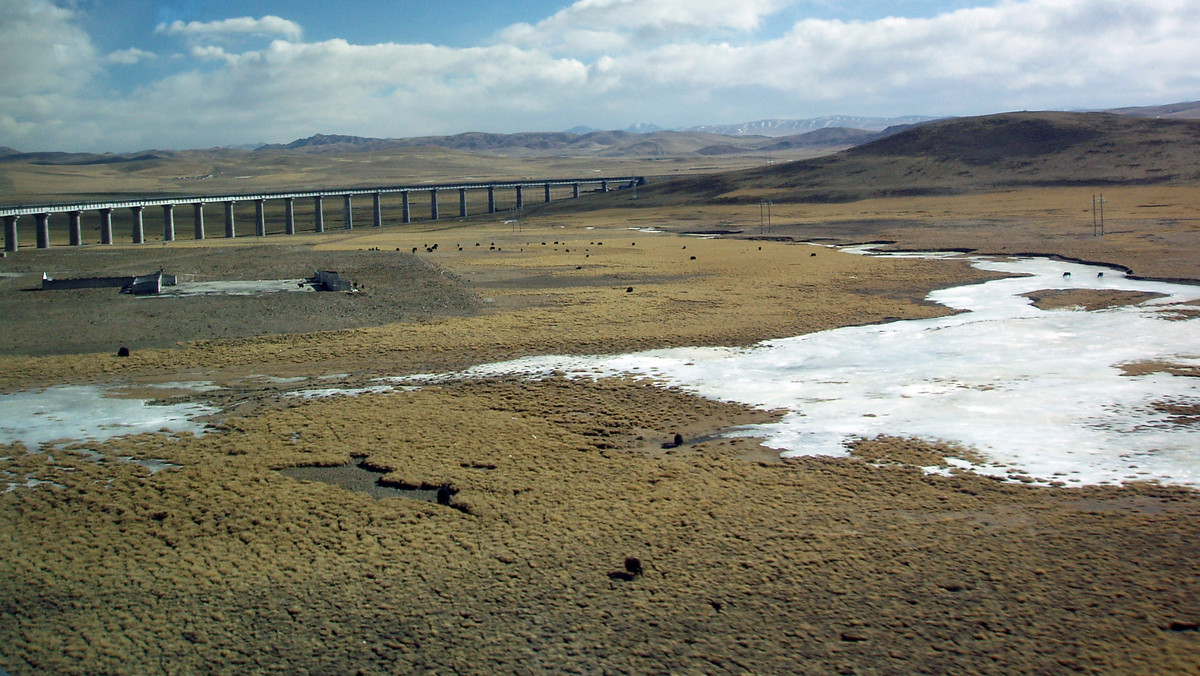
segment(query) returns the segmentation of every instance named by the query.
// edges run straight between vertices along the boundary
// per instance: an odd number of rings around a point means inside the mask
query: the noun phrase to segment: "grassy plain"
[[[225,409],[204,436],[155,434],[82,445],[106,461],[75,461],[70,449],[43,453],[5,452],[1,470],[58,484],[0,494],[0,665],[10,672],[141,673],[153,671],[795,673],[1180,673],[1200,671],[1200,581],[1193,569],[1200,500],[1193,491],[1155,486],[1047,488],[968,475],[928,476],[919,468],[964,451],[895,437],[862,441],[850,458],[779,461],[750,441],[703,440],[714,431],[774,415],[625,379],[452,382],[394,394],[307,400],[285,395],[308,387],[369,385],[377,377],[439,371],[528,354],[620,352],[661,346],[735,345],[840,326],[943,313],[922,300],[928,290],[981,278],[959,262],[867,259],[801,243],[889,240],[899,247],[1050,253],[1126,266],[1139,275],[1196,278],[1198,205],[1194,186],[1104,187],[1109,234],[1092,237],[1089,187],[773,206],[770,234],[755,203],[664,204],[620,192],[530,209],[519,225],[493,215],[314,234],[98,247],[24,249],[0,261],[4,343],[23,346],[0,355],[0,392],[65,383],[115,383],[135,392],[156,384],[203,379],[222,388],[206,394],[169,390],[172,399],[203,399]],[[151,270],[162,266],[224,280],[337,266],[365,289],[354,295],[296,294],[263,299],[137,299],[112,293],[73,297],[29,290],[44,271]],[[380,499],[278,474],[284,466],[341,464],[361,455],[395,484],[455,487],[450,507],[400,498]],[[118,457],[162,458],[180,467],[153,473]],[[736,235],[704,240],[681,232],[739,229]],[[629,555],[643,560],[645,575],[624,575]],[[670,451],[660,446],[677,431],[690,442]],[[54,316],[53,330],[37,328],[38,316]]]

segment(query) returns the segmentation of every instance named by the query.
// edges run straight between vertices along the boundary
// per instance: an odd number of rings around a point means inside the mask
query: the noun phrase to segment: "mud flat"
[[[922,300],[928,291],[990,276],[958,262],[872,259],[787,242],[686,238],[626,230],[647,224],[597,218],[575,222],[530,219],[519,232],[500,222],[420,230],[393,229],[296,240],[302,257],[341,256],[342,267],[362,265],[359,295],[281,294],[195,313],[197,299],[60,300],[59,334],[93,336],[70,348],[0,356],[0,390],[12,392],[59,384],[120,384],[130,392],[162,383],[207,381],[221,390],[173,393],[164,400],[218,405],[207,433],[153,433],[78,444],[101,458],[155,458],[179,467],[154,472],[130,462],[65,462],[68,449],[29,454],[20,444],[0,453],[5,477],[51,482],[0,494],[0,664],[11,673],[245,670],[405,673],[420,671],[800,673],[1194,672],[1200,667],[1200,580],[1193,573],[1200,500],[1190,489],[1149,484],[1050,489],[949,470],[962,449],[887,435],[862,441],[848,457],[769,460],[752,440],[700,439],[729,426],[770,421],[775,414],[626,378],[453,381],[385,394],[315,397],[284,395],[321,387],[367,387],[386,376],[423,373],[536,354],[616,353],[654,347],[745,344],[836,327],[944,315],[948,309]],[[361,455],[395,485],[455,487],[452,504],[373,496],[278,473],[287,467],[344,464]],[[146,343],[117,358],[128,324],[86,333],[123,302],[155,304],[156,320],[177,328],[167,344]],[[20,278],[4,277],[0,294],[13,310],[46,302]],[[313,330],[280,329],[293,303],[324,299],[308,316],[331,318]],[[30,273],[59,259],[23,251],[0,262],[0,271]],[[123,247],[102,252],[141,270],[161,251]],[[421,312],[385,316],[389,292]],[[246,266],[272,258],[270,246],[244,249]],[[24,340],[29,323],[4,322],[5,339]],[[624,575],[627,556],[642,561],[643,575]],[[438,253],[411,255],[412,247],[434,243]],[[661,447],[677,432],[686,439],[678,449]],[[211,329],[189,316],[208,315]],[[923,468],[947,464],[942,476]]]

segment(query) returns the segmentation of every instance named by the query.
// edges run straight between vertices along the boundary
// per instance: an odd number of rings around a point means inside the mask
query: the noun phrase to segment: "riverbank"
[[[1052,489],[964,474],[932,476],[919,469],[956,450],[892,437],[861,444],[849,458],[754,462],[752,441],[694,441],[729,425],[764,421],[770,414],[625,379],[454,382],[391,394],[306,399],[280,396],[321,382],[350,387],[384,376],[440,371],[527,354],[615,352],[662,346],[736,345],[841,326],[945,314],[924,293],[982,277],[959,262],[870,259],[786,242],[688,238],[626,230],[631,223],[587,219],[416,231],[387,230],[300,240],[312,256],[339,250],[382,271],[359,276],[365,292],[323,301],[350,308],[390,282],[386,266],[437,242],[437,253],[419,253],[464,305],[382,325],[370,317],[338,330],[200,340],[172,348],[146,344],[119,359],[113,334],[97,334],[94,353],[1,357],[5,391],[69,382],[153,383],[203,380],[230,387],[214,429],[203,436],[153,434],[84,445],[107,462],[68,462],[70,451],[6,456],[4,472],[61,485],[17,490],[0,495],[0,541],[12,555],[0,562],[0,655],[9,673],[232,669],[387,673],[423,671],[832,672],[1188,672],[1200,666],[1200,583],[1190,574],[1200,502],[1193,491],[1153,485]],[[451,505],[374,497],[278,474],[286,466],[343,464],[359,454],[396,484],[455,487]],[[294,300],[260,299],[257,306],[203,312],[214,326],[256,326]],[[103,320],[102,306],[81,303],[62,315],[62,333]],[[188,300],[116,298],[95,303],[150,302],[167,326]],[[180,467],[154,473],[116,457],[158,458]],[[154,264],[154,251],[120,248],[130,264]],[[2,291],[31,296],[20,277]],[[250,248],[246,260],[267,259],[271,249]],[[639,558],[643,574],[628,573],[625,558]],[[684,447],[662,448],[678,431]]]

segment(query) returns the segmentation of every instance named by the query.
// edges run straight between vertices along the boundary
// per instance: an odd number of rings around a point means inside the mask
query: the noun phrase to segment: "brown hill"
[[[1112,109],[1107,112],[1139,117],[1186,119],[1195,119],[1200,118],[1200,101],[1191,101],[1163,105],[1131,107]]]
[[[685,201],[740,202],[763,199],[785,202],[841,202],[883,196],[952,194],[1036,186],[1157,184],[1200,182],[1200,120],[1152,119],[1104,113],[1037,112],[1004,114],[946,120],[923,125],[828,156],[723,174],[675,180],[646,188],[641,198],[666,203]]]

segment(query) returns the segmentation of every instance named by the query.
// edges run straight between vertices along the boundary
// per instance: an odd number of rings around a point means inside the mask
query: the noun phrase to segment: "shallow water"
[[[325,467],[317,466],[304,466],[287,468],[279,470],[281,474],[292,478],[310,481],[318,481],[338,486],[345,489],[364,493],[378,499],[401,497],[432,502],[436,502],[437,489],[401,488],[380,483],[380,478],[387,473],[368,468],[363,458],[357,458],[343,465]]]
[[[475,376],[562,371],[575,375],[641,374],[704,396],[789,412],[780,422],[746,428],[740,433],[762,437],[783,455],[845,455],[847,441],[883,434],[956,442],[979,451],[993,463],[975,470],[995,474],[1024,473],[1043,480],[1079,484],[1151,479],[1200,487],[1200,427],[1176,424],[1152,407],[1157,403],[1200,404],[1200,379],[1162,374],[1125,376],[1118,366],[1144,360],[1200,364],[1200,320],[1170,320],[1172,307],[1200,298],[1199,286],[1133,280],[1111,269],[1042,259],[1000,260],[972,259],[982,269],[1026,275],[934,292],[930,299],[965,312],[949,317],[838,329],[736,349],[690,348],[660,350],[609,357],[540,357],[482,366],[459,375]],[[1166,295],[1139,305],[1096,311],[1040,310],[1020,294],[1038,290],[1079,288],[1142,291]]]

